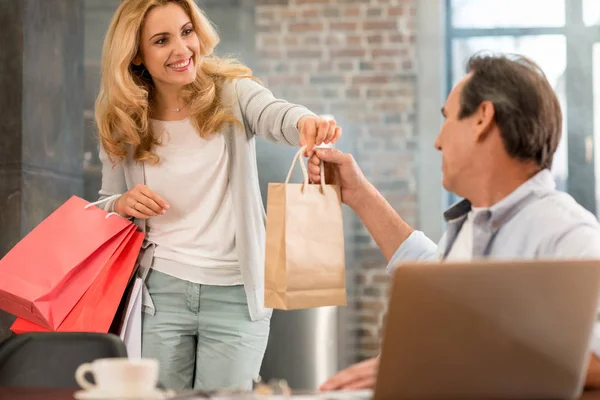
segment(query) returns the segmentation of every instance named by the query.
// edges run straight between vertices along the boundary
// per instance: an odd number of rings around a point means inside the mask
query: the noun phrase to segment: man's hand
[[[336,124],[335,120],[330,120],[323,118],[310,115],[305,115],[299,119],[297,126],[298,130],[300,133],[300,146],[306,146],[306,151],[305,156],[309,157],[313,155],[315,145],[327,144],[332,143],[336,143],[342,135],[342,128]]]
[[[327,184],[336,184],[341,187],[342,201],[352,207],[358,203],[360,194],[369,188],[370,184],[357,164],[351,154],[345,154],[336,149],[316,149],[315,153],[309,160],[308,167],[309,179],[316,183],[320,183],[321,160],[325,162],[325,179]]]
[[[379,357],[374,357],[353,365],[343,370],[334,376],[330,378],[320,386],[320,391],[347,390],[351,390],[370,389],[374,388],[379,364]]]

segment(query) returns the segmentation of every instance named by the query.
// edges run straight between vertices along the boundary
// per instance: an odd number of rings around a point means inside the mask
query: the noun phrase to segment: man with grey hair
[[[465,199],[444,212],[447,230],[438,246],[408,225],[364,176],[351,156],[332,149],[319,149],[309,162],[310,177],[315,183],[320,181],[320,159],[332,165],[336,182],[341,186],[342,200],[356,212],[368,229],[389,262],[388,269],[391,273],[400,262],[423,260],[470,260],[479,258],[518,259],[556,258],[561,259],[600,259],[600,225],[595,217],[578,204],[567,194],[556,190],[550,168],[562,132],[562,115],[557,97],[542,71],[535,63],[523,57],[487,56],[476,55],[469,60],[467,74],[450,93],[442,110],[445,120],[434,146],[442,153],[443,187]],[[350,367],[331,378],[321,386],[323,390],[370,388],[374,386],[379,359],[373,358]],[[586,386],[600,386],[600,341],[595,334],[586,382]]]

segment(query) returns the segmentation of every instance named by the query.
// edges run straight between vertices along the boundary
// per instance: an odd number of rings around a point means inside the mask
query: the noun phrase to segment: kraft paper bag
[[[285,183],[269,183],[267,205],[266,243],[265,266],[265,307],[285,310],[346,305],[344,239],[340,186],[325,184],[323,164],[321,167],[321,184],[309,184],[307,171],[303,159],[304,147],[295,156]],[[299,159],[305,182],[299,184],[289,183],[294,166]]]

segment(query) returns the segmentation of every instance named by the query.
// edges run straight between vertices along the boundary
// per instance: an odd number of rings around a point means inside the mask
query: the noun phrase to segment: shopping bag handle
[[[115,195],[109,196],[101,200],[87,204],[84,208],[85,209],[105,203],[109,201],[117,198],[121,196],[121,194],[117,194]],[[115,212],[111,212],[107,214],[105,218],[109,218],[112,215],[120,215]]]
[[[303,155],[306,150],[306,146],[302,146],[295,155],[288,173],[285,183],[288,184],[290,180],[295,166],[298,160],[304,177],[303,187],[309,184],[308,172],[305,164]],[[320,166],[320,180],[321,192],[324,192],[325,187],[324,164],[321,159]]]

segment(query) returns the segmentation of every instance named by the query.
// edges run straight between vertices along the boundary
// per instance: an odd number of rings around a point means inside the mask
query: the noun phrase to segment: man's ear
[[[475,131],[478,139],[483,139],[490,130],[495,120],[495,107],[491,101],[486,100],[481,103],[478,108],[474,116]]]

